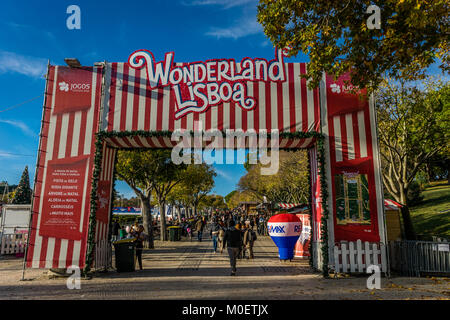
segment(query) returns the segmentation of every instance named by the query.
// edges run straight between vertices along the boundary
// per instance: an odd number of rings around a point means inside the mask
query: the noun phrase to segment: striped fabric
[[[245,111],[233,102],[225,103],[210,108],[204,113],[191,113],[177,120],[174,119],[175,99],[170,87],[166,87],[153,90],[147,90],[147,77],[145,69],[137,70],[131,68],[125,63],[108,63],[105,76],[106,86],[101,128],[110,131],[134,131],[138,130],[153,131],[173,131],[177,129],[194,130],[194,121],[201,121],[204,130],[215,129],[222,131],[229,129],[241,129],[245,132],[253,128],[257,133],[262,129],[277,129],[281,132],[301,132],[319,131],[319,98],[317,89],[311,90],[307,88],[305,79],[300,79],[300,74],[306,74],[306,63],[285,63],[287,79],[282,83],[258,82],[247,82],[248,95],[257,99],[257,107],[250,111]],[[284,148],[303,146],[307,142],[289,140],[282,143]],[[148,144],[156,143],[158,146],[158,142],[153,139]]]
[[[32,211],[33,215],[29,246],[27,258],[27,267],[38,268],[63,268],[73,265],[84,267],[85,261],[87,232],[89,221],[90,196],[92,177],[95,133],[98,129],[98,112],[100,104],[100,91],[102,72],[101,68],[96,67],[92,68],[92,88],[91,105],[89,109],[61,114],[53,114],[56,92],[58,85],[58,73],[60,66],[50,66],[47,87],[43,129],[41,133],[40,150],[40,160],[37,171],[37,180],[35,185],[33,207]],[[89,156],[85,182],[83,188],[83,199],[80,228],[85,238],[80,241],[41,236],[39,230],[42,207],[49,205],[43,201],[47,172],[47,165],[49,161],[56,159],[69,159],[84,155]]]

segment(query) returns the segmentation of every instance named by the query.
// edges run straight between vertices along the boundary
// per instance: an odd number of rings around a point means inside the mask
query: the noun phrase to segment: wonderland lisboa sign
[[[257,102],[254,98],[247,95],[247,81],[262,81],[285,82],[286,78],[283,57],[287,55],[287,51],[276,49],[275,58],[269,61],[262,58],[243,58],[240,64],[240,71],[234,59],[213,59],[202,62],[187,63],[180,66],[174,66],[174,52],[167,52],[163,61],[156,62],[153,53],[147,50],[138,50],[131,54],[128,60],[130,67],[136,69],[146,69],[148,85],[151,89],[162,87],[171,86],[176,98],[175,119],[178,119],[192,112],[201,113],[205,111],[211,106],[231,101],[235,102],[244,110],[251,110],[257,107]]]

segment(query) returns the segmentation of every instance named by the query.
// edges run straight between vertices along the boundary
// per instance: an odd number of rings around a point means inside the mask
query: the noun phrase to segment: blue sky
[[[64,1],[3,0],[0,12],[0,181],[6,180],[11,184],[17,184],[25,165],[29,166],[31,182],[33,181],[38,144],[45,82],[43,78],[48,60],[54,65],[65,65],[64,57],[77,57],[84,66],[99,61],[122,62],[127,60],[131,52],[140,49],[147,49],[153,52],[157,60],[162,59],[165,52],[175,51],[175,61],[188,62],[219,58],[233,58],[240,61],[243,57],[257,57],[273,59],[274,49],[263,33],[262,28],[256,21],[256,7],[258,0],[217,0],[89,1],[76,0]],[[234,190],[239,179],[246,171],[241,165],[216,165],[217,175],[214,193],[225,195]],[[66,27],[67,7],[74,4],[81,8],[81,30],[70,30]],[[127,196],[133,195],[132,191],[120,181],[117,185],[119,191]],[[307,62],[308,58],[302,55],[285,60],[292,62]],[[437,63],[430,70],[431,74],[438,74]],[[3,111],[20,104],[17,108]]]
[[[138,49],[147,49],[152,51],[157,59],[161,59],[167,51],[175,51],[175,61],[189,62],[217,58],[233,58],[239,60],[246,56],[273,59],[274,49],[263,33],[262,28],[256,21],[256,0],[191,0],[157,1],[15,1],[3,0],[0,15],[0,181],[5,180],[12,184],[17,184],[25,165],[29,167],[31,181],[33,181],[38,144],[45,82],[43,78],[48,60],[55,65],[65,65],[64,57],[77,57],[83,65],[90,65],[98,61],[126,61],[130,53]],[[235,189],[236,184],[245,171],[242,165],[216,165],[217,177],[214,193],[225,195]],[[81,30],[70,30],[66,27],[67,7],[74,4],[81,8]],[[134,195],[124,183],[118,182],[118,191],[128,196]],[[290,59],[290,61],[307,61],[305,55]],[[32,100],[11,110],[1,111],[29,100]]]

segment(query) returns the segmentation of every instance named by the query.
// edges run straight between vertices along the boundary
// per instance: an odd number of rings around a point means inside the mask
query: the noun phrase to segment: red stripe
[[[359,134],[358,121],[357,112],[354,112],[352,115],[353,131],[354,141],[355,159],[359,159],[361,157],[360,152],[360,139]]]
[[[266,126],[267,132],[270,133],[271,125],[271,97],[270,82],[266,82],[264,83],[265,87],[265,109],[266,116],[265,114]]]
[[[128,64],[123,63],[123,74],[122,89],[120,94],[122,95],[121,106],[120,127],[120,131],[125,131],[126,129],[126,120],[127,112],[129,112],[127,104],[127,97],[129,88],[129,68]]]
[[[218,108],[217,113],[218,111],[217,124],[217,129],[223,132],[224,124],[224,105],[222,104],[217,107]]]
[[[157,108],[157,119],[156,123],[157,127],[157,131],[162,131],[162,127],[163,111],[163,96],[164,94],[163,89],[158,89]]]
[[[173,90],[170,90],[169,93],[169,131],[174,131],[174,126],[175,118],[174,120],[175,106],[175,99],[174,95]]]
[[[294,66],[291,62],[288,65],[289,91],[289,99],[290,121],[290,131],[295,133],[296,129],[296,123],[297,121],[295,113],[295,80],[299,81],[297,80],[299,79],[294,79]]]
[[[146,85],[145,96],[145,114],[144,129],[145,131],[149,131],[150,129],[151,109],[152,91]]]
[[[109,105],[108,120],[108,131],[112,131],[113,130],[114,120],[114,113],[116,94],[117,74],[117,63],[112,63],[111,66],[111,72],[110,93]]]
[[[41,134],[41,142],[39,154],[39,161],[37,171],[37,178],[33,195],[35,196],[33,202],[32,223],[31,232],[29,238],[29,243],[26,260],[28,268],[32,267],[32,263],[37,234],[37,226],[39,215],[38,215],[41,197],[42,185],[46,154],[48,139],[49,127],[49,123],[51,115],[51,109],[53,90],[56,84],[54,80],[55,72],[55,67],[51,66],[49,68],[46,95],[44,117],[44,123]]]
[[[234,102],[230,101],[230,120],[229,129],[234,130],[236,127],[235,117],[236,115],[236,107]]]
[[[341,135],[342,155],[342,159],[343,161],[347,161],[348,159],[348,148],[347,129],[346,124],[345,115],[340,115],[339,117],[341,129]]]
[[[256,101],[257,105],[255,109],[253,109],[254,111],[253,121],[254,123],[254,128],[256,132],[259,132],[259,101],[260,103],[259,94],[259,82],[253,82],[253,96]]]
[[[304,132],[308,132],[308,109],[307,96],[307,92],[306,79],[302,78],[301,79],[301,99],[302,119],[302,131]],[[306,74],[306,64],[301,62],[300,67],[300,74]]]
[[[140,79],[141,81],[140,74],[140,69],[136,69],[135,71],[134,90],[133,109],[132,126],[132,130],[136,131],[138,128],[138,114],[139,110],[140,88]]]
[[[40,255],[39,268],[45,268],[46,260],[47,249],[48,243],[48,237],[43,237],[42,240]]]
[[[52,159],[58,159],[58,155],[59,151],[61,134],[62,120],[62,114],[58,114],[56,118],[56,123],[54,140],[53,147],[53,152]]]
[[[65,153],[65,157],[70,157],[71,155],[72,145],[74,126],[75,113],[70,113],[69,116],[68,130],[67,135],[66,148]]]
[[[83,155],[84,153],[85,135],[86,131],[86,127],[87,115],[88,111],[86,110],[81,112],[81,122],[79,139],[78,148],[78,155]]]
[[[283,114],[283,89],[282,84],[283,83],[279,82],[277,84],[277,100],[278,120],[278,128],[281,132],[283,129],[283,119],[284,121]]]
[[[314,131],[319,132],[320,130],[321,119],[320,118],[320,103],[319,96],[320,94],[319,89],[314,89],[314,110],[315,122]]]

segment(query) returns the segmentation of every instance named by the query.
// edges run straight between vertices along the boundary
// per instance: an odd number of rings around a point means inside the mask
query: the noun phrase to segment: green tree
[[[282,202],[307,203],[309,195],[308,174],[308,159],[305,150],[300,150],[296,151],[280,151],[279,156],[279,169],[277,173],[273,175],[260,175],[261,163],[249,166],[247,174],[242,177],[238,183],[240,191],[245,191],[253,194],[258,201],[262,201],[265,195],[269,202]]]
[[[133,190],[142,203],[142,211],[144,227],[149,236],[149,247],[154,249],[151,209],[152,194],[154,194],[161,209],[161,239],[166,240],[165,205],[167,195],[174,186],[182,180],[179,177],[181,171],[185,169],[185,165],[175,165],[171,160],[171,150],[161,149],[155,149],[153,150],[132,150],[120,151],[118,154],[118,161],[116,166],[118,179],[126,182]]]
[[[214,186],[214,179],[216,175],[214,168],[210,165],[204,163],[200,164],[189,164],[183,174],[183,181],[173,190],[171,198],[176,197],[180,198],[182,202],[192,206],[194,215],[196,215],[198,206],[201,200],[211,191]]]
[[[408,208],[408,191],[412,187],[419,169],[430,159],[441,152],[449,152],[450,127],[449,123],[450,115],[450,85],[436,80],[431,80],[413,84],[402,81],[395,83],[388,80],[383,82],[376,94],[378,123],[379,129],[380,148],[382,159],[382,174],[385,188],[396,201],[404,205],[402,209],[402,214],[405,225],[405,231],[407,239],[416,239]]]
[[[442,63],[440,67],[448,72],[449,52],[448,38],[449,24],[449,2],[445,0],[420,1],[414,0],[394,0],[372,1],[350,0],[285,0],[281,1],[259,0],[257,20],[263,27],[265,33],[275,46],[279,48],[291,47],[290,56],[302,52],[310,57],[306,77],[311,79],[311,86],[317,87],[324,71],[337,76],[350,71],[353,84],[360,87],[375,88],[386,75],[395,78],[414,79],[424,75],[424,70],[439,58]],[[380,10],[380,28],[368,28],[367,20],[373,15],[373,11],[367,12],[368,7],[374,3]]]
[[[11,202],[13,204],[31,204],[31,201],[32,191],[30,187],[29,175],[28,170],[28,166],[26,166],[22,174],[21,179],[17,188],[14,193],[14,196]]]

